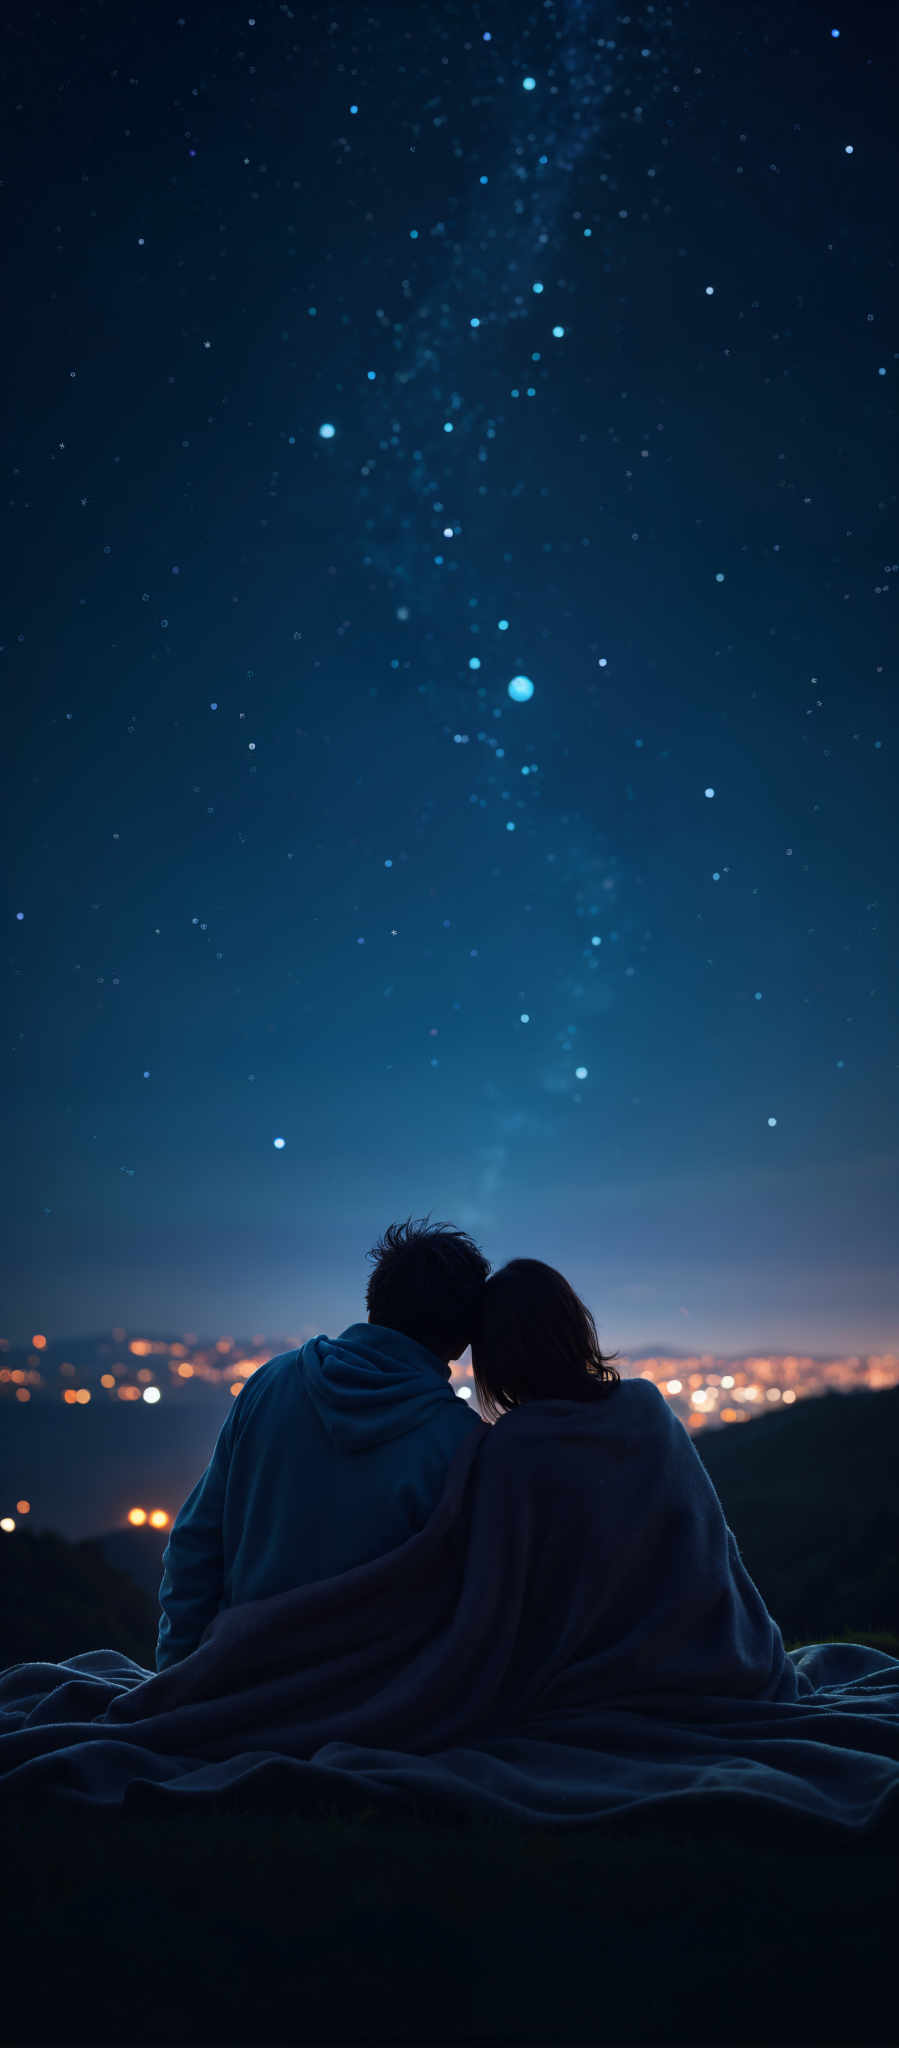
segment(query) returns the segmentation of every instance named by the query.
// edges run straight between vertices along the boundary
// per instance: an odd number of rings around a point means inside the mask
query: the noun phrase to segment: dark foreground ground
[[[3,1817],[4,1863],[2,2043],[173,2044],[403,2043],[788,2044],[885,2044],[897,2038],[895,1879],[899,1815],[882,1841],[848,1845],[817,1826],[747,1816],[732,1808],[717,1813],[573,1834],[518,1832],[505,1825],[452,1828],[375,1817],[123,1816],[65,1809]]]

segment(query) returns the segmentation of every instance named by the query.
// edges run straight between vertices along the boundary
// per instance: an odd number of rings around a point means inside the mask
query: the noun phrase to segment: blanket
[[[93,1649],[53,1663],[22,1663],[0,1673],[0,1804],[43,1789],[68,1802],[139,1809],[160,1804],[313,1810],[326,1800],[450,1816],[491,1814],[545,1827],[595,1824],[617,1814],[731,1799],[817,1818],[853,1835],[871,1831],[899,1807],[899,1661],[862,1645],[817,1644],[790,1653],[744,1565],[714,1488],[686,1431],[650,1382],[632,1381],[597,1403],[533,1402],[462,1443],[437,1508],[422,1530],[383,1558],[328,1580],[220,1611],[191,1655],[154,1675],[113,1649]]]

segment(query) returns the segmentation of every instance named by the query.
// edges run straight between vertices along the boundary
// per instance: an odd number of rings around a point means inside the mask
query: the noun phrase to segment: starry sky
[[[336,1329],[364,1314],[365,1251],[392,1217],[428,1213],[471,1229],[495,1261],[523,1253],[560,1265],[591,1303],[606,1347],[882,1349],[897,1337],[894,743],[896,269],[891,251],[890,9],[661,3],[620,14],[602,0],[362,5],[107,9],[89,1],[24,25],[5,47],[7,304],[16,314],[8,392],[3,652],[11,890],[7,929],[4,1335],[146,1327],[214,1334]]]

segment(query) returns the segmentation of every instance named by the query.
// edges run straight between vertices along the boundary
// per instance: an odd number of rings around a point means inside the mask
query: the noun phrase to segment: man
[[[374,1261],[365,1296],[369,1322],[352,1324],[335,1340],[322,1335],[260,1367],[233,1402],[206,1471],[177,1514],[163,1558],[156,1664],[158,1672],[192,1653],[216,1612],[345,1572],[402,1544],[425,1524],[440,1496],[448,1464],[467,1433],[488,1427],[451,1389],[449,1361],[466,1350],[490,1264],[464,1231],[410,1220],[390,1227],[369,1256]]]

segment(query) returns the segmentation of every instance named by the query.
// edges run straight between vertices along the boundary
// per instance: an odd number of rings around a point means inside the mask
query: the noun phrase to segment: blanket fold
[[[0,1800],[37,1784],[90,1803],[135,1805],[172,1797],[225,1805],[292,1799],[300,1807],[329,1787],[396,1807],[424,1795],[440,1810],[502,1812],[526,1822],[585,1825],[626,1809],[727,1795],[811,1814],[853,1831],[875,1827],[899,1801],[899,1661],[858,1645],[818,1645],[787,1655],[779,1630],[743,1564],[714,1488],[686,1431],[652,1383],[635,1379],[594,1404],[535,1402],[462,1441],[435,1511],[420,1532],[387,1555],[350,1572],[218,1613],[194,1653],[154,1675],[112,1650],[87,1651],[57,1664],[19,1665],[0,1675]]]

